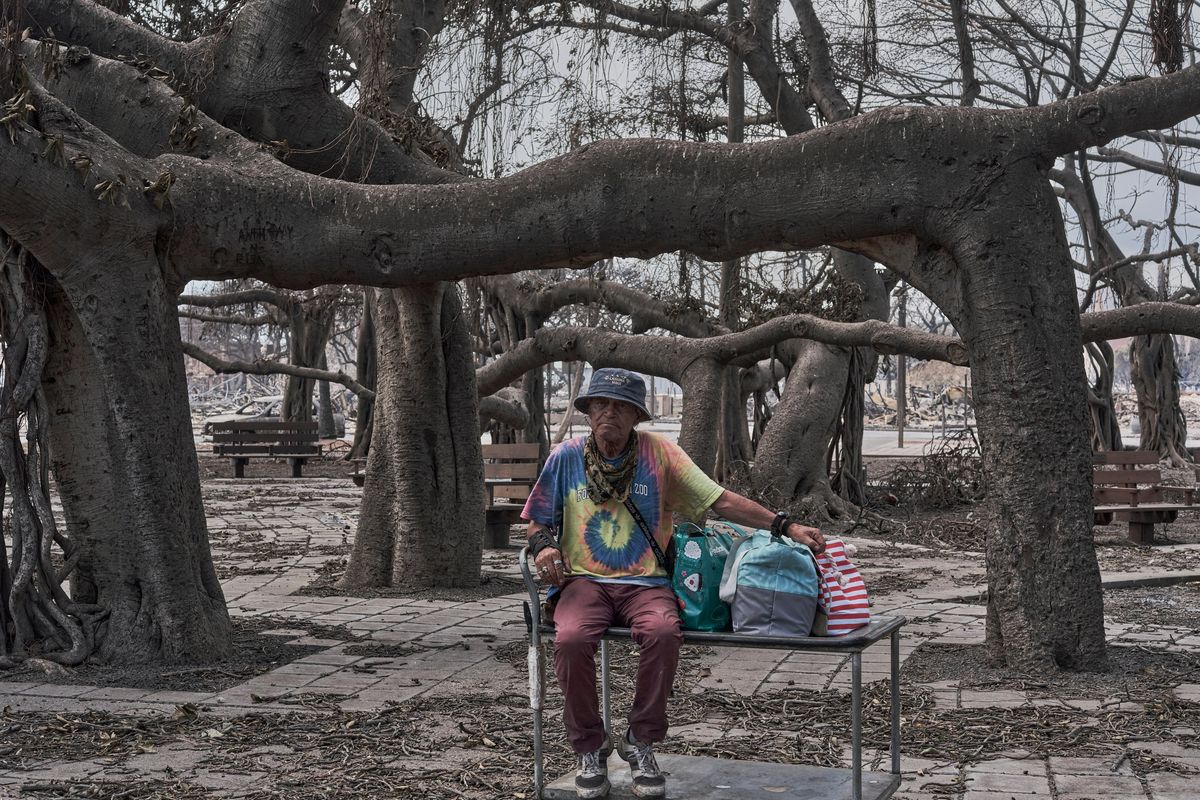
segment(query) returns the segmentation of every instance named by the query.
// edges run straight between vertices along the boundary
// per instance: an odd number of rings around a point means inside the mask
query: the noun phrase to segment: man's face
[[[588,416],[593,430],[598,436],[611,441],[623,443],[628,437],[639,417],[638,409],[633,405],[624,401],[607,398],[593,398],[588,403]]]

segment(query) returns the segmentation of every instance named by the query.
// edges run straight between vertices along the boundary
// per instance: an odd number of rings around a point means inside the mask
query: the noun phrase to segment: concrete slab
[[[786,764],[755,762],[692,756],[662,755],[656,758],[667,777],[667,797],[691,800],[852,800],[851,770]],[[900,775],[873,772],[863,773],[862,800],[885,800],[893,795],[900,783]],[[609,761],[610,798],[633,798],[630,770],[625,763],[615,756]],[[545,800],[575,800],[574,771],[543,789],[542,796]]]

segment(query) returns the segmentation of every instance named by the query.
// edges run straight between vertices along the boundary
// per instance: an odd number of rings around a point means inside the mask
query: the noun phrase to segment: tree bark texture
[[[289,325],[289,361],[296,366],[323,368],[325,361],[325,348],[330,336],[336,313],[336,304],[317,297],[312,303],[296,302],[287,309]],[[282,407],[282,418],[287,421],[309,421],[313,419],[313,391],[316,381],[310,378],[288,374]]]
[[[1093,449],[1097,451],[1110,451],[1123,449],[1120,427],[1116,414],[1113,397],[1113,378],[1114,352],[1108,342],[1086,342],[1086,352],[1097,375],[1088,388],[1088,405],[1091,413],[1092,425],[1091,429]]]
[[[372,437],[358,529],[344,582],[354,588],[387,586],[406,589],[477,586],[479,581],[483,539],[483,473],[472,349],[455,287],[446,283],[400,290],[375,292],[374,308],[379,368]]]
[[[221,659],[230,650],[230,626],[220,585],[212,565],[199,482],[173,292],[163,284],[157,262],[126,250],[115,254],[99,249],[48,297],[54,336],[44,384],[51,409],[52,458],[69,537],[82,554],[73,584],[74,600],[106,607],[109,615],[97,643],[96,658],[109,663],[165,663],[206,662]]]
[[[860,353],[857,370],[852,374],[849,349],[831,348],[810,340],[787,343],[792,367],[782,395],[759,441],[751,477],[755,491],[778,506],[804,501],[814,511],[825,516],[842,516],[849,512],[841,496],[832,489],[826,455],[831,442],[842,447],[840,471],[850,470],[846,477],[861,484],[863,477],[861,462],[862,413],[853,409],[855,398],[861,403],[862,384],[874,354]],[[861,317],[865,319],[887,319],[887,294],[871,260],[839,249],[833,256],[836,273],[848,286],[858,287],[862,293]]]
[[[1102,592],[1092,537],[1091,456],[1080,328],[1076,313],[1050,313],[1050,309],[1074,309],[1076,288],[1058,203],[1044,179],[1026,167],[1009,164],[1006,179],[989,183],[973,200],[993,210],[986,218],[964,208],[948,211],[941,220],[959,268],[959,297],[937,297],[971,349],[975,404],[985,470],[989,477],[989,515],[986,549],[989,595],[986,625],[988,652],[994,659],[1033,673],[1057,668],[1106,669]],[[905,275],[909,282],[923,290],[923,275]],[[1010,234],[1018,219],[1025,233],[1019,238]]]
[[[1173,339],[1169,333],[1134,337],[1130,347],[1130,371],[1137,396],[1140,427],[1140,449],[1156,452],[1177,466],[1187,466],[1193,461],[1187,449],[1187,426],[1179,401],[1178,370]]]
[[[359,381],[374,391],[377,384],[377,346],[374,322],[374,290],[364,289],[363,311],[360,320],[356,348],[356,374]],[[360,397],[357,402],[357,412],[355,422],[355,432],[351,450],[351,458],[365,458],[369,452],[373,424],[375,400]]]
[[[0,275],[0,320],[3,324],[3,384],[0,390],[0,493],[9,507],[0,542],[0,666],[11,666],[32,653],[63,664],[78,665],[92,652],[96,624],[103,615],[103,608],[73,602],[62,589],[63,577],[51,558],[54,545],[60,546],[66,564],[78,564],[78,549],[60,533],[51,508],[48,456],[49,407],[42,386],[44,365],[48,356],[48,326],[44,301],[44,273],[22,248],[5,239],[6,250]],[[7,553],[12,552],[11,570]]]

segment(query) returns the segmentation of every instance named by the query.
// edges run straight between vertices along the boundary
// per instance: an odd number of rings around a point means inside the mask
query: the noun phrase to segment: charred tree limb
[[[289,164],[302,171],[376,183],[438,183],[460,179],[404,151],[378,122],[350,108],[327,92],[322,77],[327,61],[327,46],[333,41],[343,0],[322,0],[317,4],[295,0],[263,0],[246,5],[222,35],[199,40],[183,53],[198,73],[175,86],[211,115],[259,142],[272,143]],[[74,29],[77,39],[68,40],[110,57],[133,57],[144,50],[113,50],[102,33],[81,24]],[[66,7],[101,10],[90,0],[66,3],[55,0],[35,0],[31,7],[40,23],[52,27]],[[268,108],[261,101],[264,85],[276,93],[276,100]],[[240,69],[218,69],[213,65],[238,63]],[[164,52],[178,44],[165,39]],[[125,27],[141,28],[128,20],[120,20]]]
[[[1149,301],[1118,309],[1093,312],[1081,316],[1084,341],[1101,341],[1148,334],[1170,334],[1200,337],[1200,308],[1187,304]]]
[[[636,332],[656,328],[695,338],[717,335],[730,332],[726,328],[694,312],[671,313],[660,300],[618,282],[576,279],[529,285],[529,280],[508,276],[493,276],[480,281],[486,290],[523,315],[535,314],[545,319],[568,305],[596,303],[630,318]]]
[[[845,120],[852,116],[852,111],[848,102],[836,85],[828,38],[818,15],[810,0],[791,0],[791,4],[799,22],[809,58],[809,70],[808,85],[809,91],[825,119],[831,121]]]
[[[256,327],[271,324],[279,323],[272,315],[266,314],[256,316],[242,315],[220,315],[182,309],[178,311],[178,317],[211,323],[237,325]]]
[[[402,285],[562,264],[585,263],[610,254],[644,256],[683,248],[715,261],[774,247],[788,249],[898,233],[915,233],[938,241],[937,222],[917,213],[920,196],[946,196],[946,171],[940,162],[920,165],[942,151],[929,137],[960,153],[966,141],[993,148],[1003,161],[1067,151],[1134,130],[1168,124],[1200,108],[1200,68],[1190,68],[1163,78],[1151,78],[1043,107],[1002,112],[973,109],[901,109],[880,111],[774,143],[731,145],[627,141],[598,143],[500,180],[440,186],[373,187],[295,174],[269,157],[229,141],[228,131],[212,126],[213,158],[203,162],[166,155],[149,162],[99,140],[79,143],[93,151],[95,167],[151,183],[165,170],[175,175],[171,214],[159,212],[159,224],[171,231],[169,257],[181,277],[218,279],[253,275],[277,286],[315,286],[335,270],[341,279],[364,284]],[[40,136],[57,132],[16,133],[16,143],[0,151],[0,177],[28,176],[1,211],[4,225],[32,244],[46,227],[35,209],[70,206],[85,199],[84,187],[52,178],[61,168],[38,157],[45,147]],[[875,178],[908,201],[897,207],[888,193],[862,192],[860,182],[844,180],[843,155],[859,146],[878,154]],[[523,230],[521,237],[494,238],[494,209],[503,208],[509,230]],[[278,234],[269,248],[246,238],[252,228]],[[825,217],[830,205],[847,209],[831,231]],[[76,132],[62,129],[66,149],[76,153]],[[810,196],[795,193],[797,184],[828,189]],[[270,185],[274,203],[262,204],[263,185]],[[177,227],[180,216],[208,223]],[[231,160],[215,157],[221,150],[238,152]]]
[[[479,405],[479,415],[481,428],[485,425],[487,421],[493,420],[517,429],[524,428],[528,423],[529,415],[522,402],[519,391],[514,389],[506,388],[490,396],[480,398]]]
[[[341,370],[333,371],[276,362],[256,361],[252,362],[223,360],[191,343],[183,341],[182,348],[184,353],[209,367],[218,374],[235,374],[239,373],[265,375],[279,374],[320,381],[326,381],[344,386],[361,398],[374,399],[376,392],[364,386]]]
[[[186,75],[189,61],[200,60],[201,52],[214,46],[214,37],[205,37],[186,44],[163,37],[91,0],[27,0],[24,4],[29,23],[33,25],[37,38],[47,38],[49,30],[53,29],[54,35],[65,42],[83,45],[98,54],[111,58],[138,55],[149,60],[160,69],[181,76]]]
[[[700,339],[677,337],[649,337],[616,333],[599,329],[566,327],[541,330],[476,372],[481,395],[485,396],[506,385],[529,370],[557,360],[586,360],[597,364],[620,356],[624,365],[678,381],[687,365],[698,359],[709,359],[721,364],[757,358],[773,345],[789,339],[805,338],[842,346],[868,346],[885,353],[903,352],[921,358],[940,360],[962,365],[967,363],[967,351],[957,339],[894,326],[875,320],[853,323],[832,322],[807,315],[788,315],[741,332]]]
[[[272,305],[286,311],[290,310],[296,303],[296,299],[284,292],[268,288],[253,289],[207,295],[180,295],[177,301],[179,305],[187,305],[214,308],[257,303]]]

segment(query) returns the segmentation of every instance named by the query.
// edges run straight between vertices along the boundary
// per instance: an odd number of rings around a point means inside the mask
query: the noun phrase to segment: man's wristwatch
[[[788,512],[784,511],[780,511],[776,513],[771,525],[770,531],[773,536],[779,537],[783,537],[790,520]]]

